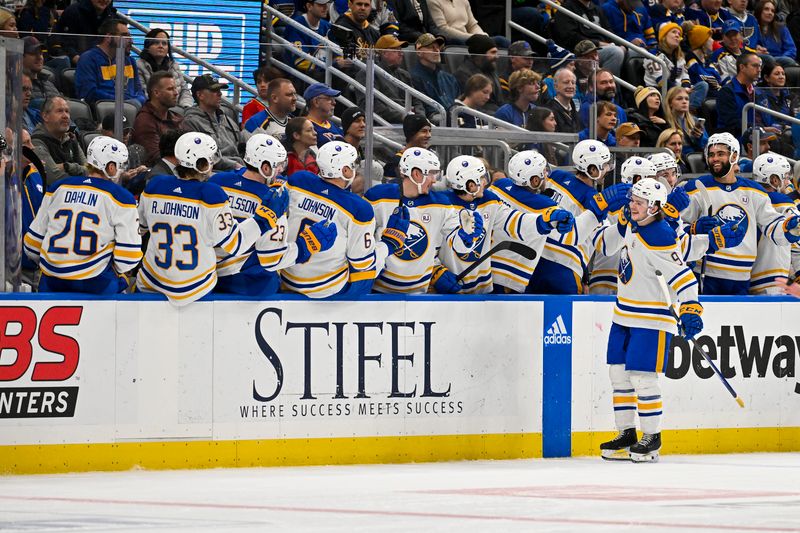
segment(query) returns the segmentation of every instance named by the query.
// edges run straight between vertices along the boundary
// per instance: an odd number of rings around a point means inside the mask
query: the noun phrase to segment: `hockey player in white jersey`
[[[128,286],[123,274],[134,268],[142,257],[136,201],[130,193],[115,182],[128,165],[128,151],[124,144],[110,137],[98,136],[93,139],[87,150],[87,175],[67,177],[56,182],[48,188],[38,212],[24,238],[24,250],[32,260],[39,263],[42,273],[39,292],[78,292],[100,294],[113,294],[123,292]]]
[[[357,151],[351,144],[332,140],[319,149],[317,161],[320,171],[319,176],[306,171],[295,172],[288,180],[290,194],[289,219],[289,240],[295,239],[309,227],[322,221],[337,226],[337,235],[331,248],[318,254],[312,262],[294,265],[281,271],[284,287],[312,298],[324,298],[334,296],[357,297],[370,292],[376,276],[382,269],[386,256],[404,244],[408,227],[408,214],[404,211],[394,214],[387,225],[379,230],[379,239],[376,244],[376,227],[374,211],[369,202],[349,190],[356,175]]]
[[[591,209],[587,209],[578,215],[572,228],[568,232],[549,231],[544,246],[537,258],[529,260],[509,251],[500,251],[492,257],[492,270],[495,287],[495,292],[525,292],[531,277],[541,259],[549,262],[551,271],[559,267],[566,276],[581,277],[583,272],[579,245],[588,243],[610,207],[606,204],[604,208],[596,210],[599,216]],[[494,183],[489,190],[497,195],[499,199],[514,209],[528,213],[539,214],[558,207],[552,198],[543,194],[546,189],[550,171],[549,165],[543,155],[533,150],[527,150],[515,154],[510,160],[508,166],[508,178],[502,178]],[[627,187],[616,187],[620,189],[616,202],[612,201],[611,208],[615,208],[627,201],[626,195]]]
[[[277,292],[280,286],[280,277],[276,270],[307,262],[313,254],[330,248],[336,236],[336,227],[327,225],[327,221],[320,221],[306,228],[307,235],[302,235],[294,241],[288,241],[288,219],[286,214],[289,202],[289,193],[283,185],[284,179],[281,174],[286,165],[287,151],[279,141],[270,135],[260,133],[252,136],[247,141],[244,159],[246,166],[243,171],[216,173],[209,181],[221,186],[228,196],[233,216],[238,224],[253,216],[259,204],[265,202],[271,207],[277,218],[275,228],[261,236],[249,254],[223,258],[218,262],[217,269],[218,281],[214,291],[253,296],[268,296]],[[319,248],[307,246],[307,237],[320,243]]]
[[[451,247],[442,247],[439,256],[443,265],[452,273],[458,275],[495,245],[505,241],[519,242],[536,251],[538,257],[541,253],[548,235],[554,231],[560,235],[573,231],[574,217],[568,211],[552,206],[536,214],[526,210],[517,210],[504,203],[492,190],[485,190],[488,180],[488,173],[483,162],[474,156],[464,155],[452,159],[446,168],[445,180],[450,189],[445,194],[453,205],[469,211],[476,211],[483,219],[485,231],[482,241],[473,251],[466,255],[457,254]],[[461,281],[462,293],[490,293],[493,289],[492,265],[490,261],[485,261]],[[523,260],[518,254],[513,254]]]
[[[139,210],[141,231],[151,233],[142,266],[137,277],[137,290],[162,293],[176,306],[186,305],[200,298],[212,290],[217,281],[217,262],[219,258],[244,255],[262,234],[277,227],[277,216],[267,205],[261,204],[255,208],[254,216],[237,224],[231,211],[227,194],[219,185],[206,182],[219,155],[216,143],[209,135],[190,131],[179,138],[175,146],[175,156],[178,161],[177,174],[156,176],[149,181],[140,197]]]
[[[750,294],[774,295],[785,293],[777,278],[786,278],[790,273],[794,274],[792,267],[792,250],[787,246],[778,245],[763,235],[759,235],[756,258],[751,274],[750,287]],[[795,216],[799,213],[797,207],[786,193],[791,182],[791,165],[785,157],[771,152],[767,152],[758,156],[753,163],[753,177],[756,182],[763,186],[767,193],[772,207],[779,213],[783,215]]]
[[[745,228],[746,233],[742,242],[737,246],[722,249],[708,255],[702,290],[704,294],[718,294],[741,295],[748,294],[751,274],[756,258],[758,232],[778,246],[786,246],[800,239],[800,235],[795,235],[800,219],[793,215],[785,216],[778,213],[773,207],[768,195],[758,183],[734,175],[740,151],[739,143],[730,133],[719,133],[711,136],[705,150],[706,160],[711,173],[692,181],[685,186],[691,200],[689,205],[681,214],[685,222],[692,223],[693,233],[707,233],[709,223],[736,222]]]
[[[398,166],[401,182],[373,186],[364,196],[373,205],[379,230],[389,224],[396,208],[401,204],[407,209],[410,222],[405,243],[386,258],[386,265],[375,284],[375,292],[390,293],[424,293],[432,289],[439,293],[456,293],[462,289],[456,279],[456,275],[438,261],[437,256],[440,248],[448,247],[461,256],[474,260],[484,237],[483,217],[473,211],[464,213],[460,216],[461,207],[452,205],[449,198],[443,192],[433,191],[432,187],[440,176],[440,162],[437,155],[429,150],[411,147],[403,152]]]

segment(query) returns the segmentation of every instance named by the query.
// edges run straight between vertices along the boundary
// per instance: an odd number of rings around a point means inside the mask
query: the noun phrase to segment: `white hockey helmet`
[[[572,153],[573,164],[578,171],[588,176],[595,181],[601,179],[606,172],[610,171],[612,167],[611,163],[612,157],[608,147],[600,141],[588,139],[579,142],[575,146]],[[590,174],[590,166],[595,166],[600,173],[596,176]]]
[[[419,194],[422,194],[422,189],[426,179],[430,178],[435,182],[439,180],[441,169],[441,164],[437,155],[433,151],[417,147],[412,147],[404,151],[399,161],[398,168],[401,177],[408,177],[416,186]],[[415,168],[419,169],[423,176],[422,182],[418,182],[413,179],[412,172]]]
[[[660,207],[666,204],[668,195],[666,186],[655,179],[651,178],[642,178],[633,185],[629,195],[645,199],[648,203],[648,209],[656,206]]]
[[[772,176],[777,176],[781,181],[781,189],[783,189],[791,179],[792,168],[789,162],[784,156],[771,152],[767,152],[758,156],[753,163],[753,174],[754,180],[761,184],[770,185],[770,180]]]
[[[219,160],[219,156],[217,144],[213,138],[206,134],[198,132],[188,132],[180,136],[176,142],[174,152],[180,166],[192,169],[202,174],[210,174],[214,166]]]
[[[679,166],[673,154],[664,152],[656,152],[651,154],[648,158],[654,165],[657,173],[659,173],[665,170],[674,169],[679,169]]]
[[[472,182],[477,186],[476,193],[483,187],[488,175],[486,167],[482,161],[476,157],[468,155],[463,155],[453,158],[447,166],[445,178],[448,185],[452,190],[469,192],[468,184]]]
[[[251,135],[246,144],[244,160],[248,165],[257,169],[259,174],[269,183],[285,169],[287,158],[287,151],[283,145],[275,138],[270,135],[262,133]],[[273,173],[269,176],[262,174],[261,168],[264,162],[269,163]]]
[[[723,145],[728,147],[730,153],[729,162],[732,165],[738,161],[741,149],[739,141],[731,134],[727,132],[720,133],[716,133],[710,136],[706,145],[704,152],[705,157],[707,162],[709,150],[712,146],[719,145]]]
[[[517,153],[509,160],[508,167],[508,177],[517,185],[523,187],[530,187],[531,178],[538,177],[541,179],[539,188],[542,189],[550,173],[550,168],[545,156],[534,150],[526,150]]]
[[[319,176],[325,179],[344,179],[348,188],[355,177],[356,163],[358,157],[358,153],[355,147],[348,143],[340,141],[330,141],[319,148],[316,158],[316,161],[320,171]],[[348,167],[353,170],[353,174],[349,179],[344,177],[343,170],[344,167]]]
[[[657,171],[655,166],[650,160],[640,156],[632,156],[623,162],[620,169],[620,178],[622,183],[631,184],[640,179],[647,178],[651,178],[655,179],[657,175]]]
[[[129,153],[127,147],[121,142],[111,137],[100,135],[91,140],[87,148],[87,163],[97,169],[101,170],[106,177],[114,181],[118,178],[122,171],[127,169]],[[117,168],[116,173],[112,176],[107,173],[107,165],[110,163],[115,163]]]

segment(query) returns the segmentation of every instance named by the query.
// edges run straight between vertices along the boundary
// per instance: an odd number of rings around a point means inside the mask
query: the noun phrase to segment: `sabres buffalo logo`
[[[627,245],[620,250],[620,257],[618,269],[619,279],[623,284],[627,284],[631,280],[633,273],[633,267],[632,263],[630,259],[629,253]]]
[[[429,245],[429,238],[423,226],[417,222],[412,220],[409,225],[406,235],[406,239],[402,247],[393,254],[398,258],[405,261],[415,261],[424,255]]]
[[[484,231],[480,236],[475,246],[472,251],[466,254],[456,254],[462,261],[467,262],[473,262],[478,260],[482,251],[486,233]],[[458,238],[457,236],[454,238]]]
[[[716,218],[723,224],[730,223],[728,222],[737,223],[742,227],[746,233],[749,225],[749,218],[746,211],[738,204],[726,204],[719,209],[715,215]]]

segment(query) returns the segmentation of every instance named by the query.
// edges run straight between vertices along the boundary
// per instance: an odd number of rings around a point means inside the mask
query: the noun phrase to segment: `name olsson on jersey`
[[[547,345],[555,344],[568,345],[573,342],[565,325],[562,315],[559,315],[547,331],[544,337],[544,344]]]

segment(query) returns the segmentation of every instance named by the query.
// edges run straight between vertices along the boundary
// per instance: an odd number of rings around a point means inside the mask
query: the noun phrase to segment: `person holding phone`
[[[683,153],[702,152],[708,141],[708,135],[704,127],[705,119],[696,117],[690,110],[690,100],[689,91],[683,87],[677,86],[668,90],[666,98],[665,117],[670,127],[681,131],[686,142],[683,147]]]

